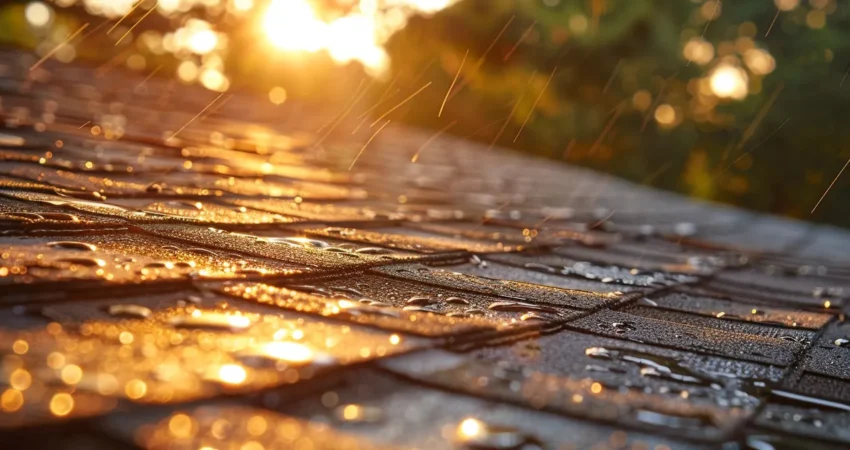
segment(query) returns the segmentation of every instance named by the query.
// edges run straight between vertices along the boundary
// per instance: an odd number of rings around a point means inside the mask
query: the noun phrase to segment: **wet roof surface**
[[[216,95],[163,80],[49,63],[31,73],[32,56],[3,50],[0,61],[0,438],[39,448],[300,449],[441,448],[496,449],[846,448],[850,443],[850,325],[843,320],[850,295],[850,235],[844,231],[702,203],[577,168],[444,137],[421,149],[429,134],[390,125],[367,147],[347,130],[333,132],[334,115],[311,114],[236,95],[198,116]]]

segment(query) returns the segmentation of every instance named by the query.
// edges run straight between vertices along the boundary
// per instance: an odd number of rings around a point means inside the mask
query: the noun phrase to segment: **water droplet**
[[[225,330],[241,330],[249,328],[254,323],[251,319],[245,316],[227,314],[223,313],[198,310],[194,310],[191,314],[187,314],[175,315],[168,318],[167,322],[174,327],[198,329]]]
[[[333,286],[329,288],[334,292],[338,292],[348,294],[357,298],[361,298],[366,296],[362,292],[356,289],[348,287],[333,287]]]
[[[523,314],[520,318],[523,321],[539,320],[544,321],[550,320],[547,318],[537,313],[531,312]]]
[[[536,439],[521,432],[515,428],[504,426],[491,425],[477,419],[471,418],[467,418],[460,422],[456,430],[456,437],[458,442],[466,447],[471,449],[490,450],[512,450],[534,445],[539,447],[543,446]]]
[[[219,257],[218,253],[212,251],[204,248],[194,247],[186,249],[186,251],[203,254],[212,257]]]
[[[238,356],[243,363],[252,367],[262,367],[270,365],[280,368],[293,366],[316,365],[333,365],[337,360],[331,355],[315,351],[306,345],[294,342],[276,341],[254,345],[240,352]]]
[[[615,322],[610,325],[603,323],[597,324],[601,328],[606,329],[610,327],[613,329],[616,334],[624,334],[629,331],[633,331],[636,330],[634,323],[629,321],[623,322]]]
[[[782,335],[783,336],[779,336],[779,339],[791,342],[802,345],[807,345],[811,343],[808,339],[802,336]]]
[[[293,244],[300,247],[322,249],[329,247],[331,245],[324,241],[302,237],[284,237],[280,238],[268,238],[268,241],[271,242],[289,244]]]
[[[424,306],[419,306],[411,305],[409,306],[404,306],[401,310],[412,312],[426,312],[437,313],[439,312],[428,308]]]
[[[20,147],[25,145],[25,139],[22,137],[4,133],[0,133],[0,146],[9,147]]]
[[[636,413],[636,419],[641,422],[648,424],[676,428],[690,428],[697,429],[709,426],[713,426],[713,422],[709,416],[695,415],[675,415],[667,413],[662,413],[644,409],[639,409]]]
[[[495,302],[489,305],[488,309],[495,311],[512,312],[544,312],[556,314],[559,312],[555,309],[550,307],[520,302],[508,301],[510,302]]]
[[[585,354],[589,357],[599,359],[613,360],[620,361],[636,365],[640,368],[640,374],[643,376],[656,377],[686,383],[706,386],[710,385],[710,381],[702,378],[688,369],[680,365],[677,361],[643,352],[621,349],[614,350],[601,347],[590,347],[585,350]]]
[[[588,356],[597,358],[612,359],[612,352],[607,349],[603,347],[590,347],[585,350],[585,354]]]
[[[38,213],[45,219],[61,221],[79,222],[81,220],[76,216],[71,214],[63,213],[47,213],[41,212],[43,213]]]
[[[850,340],[849,340],[845,338],[838,338],[833,342],[834,344],[835,345],[839,347],[850,348]]]
[[[304,292],[307,292],[312,294],[326,297],[330,297],[334,295],[332,291],[328,289],[316,286],[310,285],[292,285],[288,288]]]
[[[383,418],[383,412],[380,408],[356,404],[339,405],[334,411],[334,415],[338,421],[349,423],[375,423],[381,421]]]
[[[96,258],[84,258],[63,258],[56,261],[60,263],[65,263],[74,265],[90,267],[103,267],[107,264],[104,260]]]
[[[469,301],[459,297],[449,297],[445,299],[445,302],[451,304],[455,304],[468,305]]]
[[[771,390],[771,401],[777,403],[781,403],[804,408],[815,409],[824,408],[846,412],[850,412],[850,405],[833,401],[780,390]]]
[[[355,253],[363,254],[378,255],[385,255],[394,253],[392,250],[378,247],[367,247],[354,250]]]
[[[482,310],[478,308],[470,308],[464,311],[464,313],[468,315],[485,315],[485,311]]]
[[[97,250],[97,246],[87,243],[83,242],[69,241],[56,241],[45,244],[49,247],[53,247],[71,250],[90,251],[94,252]]]
[[[534,262],[529,263],[525,263],[524,267],[529,269],[542,271],[550,273],[555,273],[559,270],[555,268],[548,265]]]
[[[321,249],[324,250],[322,251],[333,253],[350,254],[349,250],[343,249],[345,248],[335,247],[326,247]],[[351,256],[353,255],[349,255],[347,256]]]
[[[433,298],[425,296],[415,296],[408,299],[405,303],[412,306],[415,305],[423,306],[432,304],[436,302]]]
[[[381,308],[394,306],[390,303],[372,300],[368,302],[369,307],[370,306],[377,307]]]
[[[144,319],[149,317],[154,313],[148,308],[140,305],[128,304],[117,304],[115,305],[110,305],[107,310],[110,315],[132,318]]]
[[[676,235],[683,236],[691,236],[697,233],[697,227],[695,224],[687,222],[681,222],[683,223],[678,223],[674,225],[674,230],[673,230]]]
[[[654,307],[658,307],[658,303],[652,300],[646,298],[642,298],[637,301],[638,305]]]

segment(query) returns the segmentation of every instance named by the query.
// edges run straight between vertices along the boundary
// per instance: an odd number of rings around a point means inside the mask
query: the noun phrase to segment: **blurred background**
[[[762,211],[849,227],[850,174],[838,177],[850,157],[850,116],[844,112],[850,105],[850,2],[833,0],[432,0],[90,0],[8,1],[0,2],[0,45],[30,48],[38,57],[47,55],[64,62],[87,60],[102,72],[122,68],[220,92],[252,92],[279,106],[292,101],[321,104],[358,105],[360,124],[379,116],[410,98],[386,117],[415,126],[608,172],[635,182]]]

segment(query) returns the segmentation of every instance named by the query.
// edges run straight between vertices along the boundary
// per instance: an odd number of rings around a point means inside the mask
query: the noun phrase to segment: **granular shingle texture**
[[[277,106],[238,93],[192,120],[216,95],[116,70],[98,74],[86,66],[48,63],[31,72],[32,55],[0,50],[0,446],[61,449],[314,449],[701,449],[846,448],[850,443],[850,326],[845,320],[850,294],[850,233],[700,202],[585,170],[448,137],[437,138],[412,161],[429,134],[390,125],[366,147],[336,112],[292,102]],[[333,120],[340,124],[334,132],[317,132]]]

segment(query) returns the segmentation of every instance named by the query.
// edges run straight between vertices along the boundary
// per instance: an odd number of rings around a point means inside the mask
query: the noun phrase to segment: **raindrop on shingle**
[[[25,140],[23,137],[2,133],[0,133],[0,146],[9,147],[19,147],[25,145]]]
[[[107,309],[108,313],[113,316],[117,316],[142,319],[150,317],[152,315],[152,311],[148,308],[140,305],[128,304],[117,304],[115,305],[110,305]]]
[[[833,342],[835,346],[846,348],[850,348],[850,340],[843,338],[838,338]]]
[[[539,441],[521,432],[517,429],[511,427],[491,425],[474,418],[467,418],[458,425],[456,431],[456,438],[459,443],[470,449],[483,450],[516,450],[526,448],[541,448]]]
[[[674,225],[674,230],[673,230],[676,235],[683,236],[690,236],[696,234],[697,228],[695,224],[688,222],[681,222],[683,223],[678,223]]]
[[[336,287],[332,286],[330,288],[332,291],[336,291],[352,295],[359,297],[364,297],[365,295],[360,291],[356,289],[347,287]]]
[[[245,329],[251,326],[254,322],[249,318],[244,316],[198,310],[194,310],[191,314],[187,313],[172,316],[167,319],[167,322],[174,327],[197,329],[228,330],[240,330]]]
[[[676,428],[684,428],[701,429],[714,424],[709,416],[693,415],[677,415],[641,409],[636,412],[636,419],[641,422],[648,424]]]
[[[333,253],[337,253],[348,254],[349,250],[337,247],[325,247],[327,248],[322,248],[323,251]]]
[[[91,244],[83,242],[71,241],[56,241],[45,244],[49,247],[53,247],[71,250],[90,251],[96,251],[97,247]]]
[[[637,301],[637,305],[656,307],[658,307],[658,303],[652,300],[646,298],[642,298]]]
[[[539,320],[543,321],[547,321],[549,319],[539,314],[533,312],[529,312],[522,315],[520,318],[523,321]]]
[[[188,248],[187,251],[188,251],[196,253],[200,253],[208,256],[215,257],[219,256],[218,254],[210,250],[204,248],[194,247],[192,248]]]
[[[427,312],[436,313],[437,311],[432,310],[422,306],[404,306],[401,310],[412,312]]]
[[[419,306],[429,305],[435,303],[435,301],[433,298],[425,296],[415,296],[408,299],[405,303],[408,305],[421,305]]]
[[[65,258],[57,260],[57,262],[89,267],[103,267],[107,264],[104,260],[96,258],[84,258]]]
[[[332,365],[337,362],[336,358],[329,354],[317,352],[306,345],[297,342],[277,341],[266,342],[254,344],[238,353],[239,360],[249,366],[258,368],[267,367],[271,365],[278,369],[294,366],[303,366],[307,365],[322,366]]]
[[[779,336],[779,339],[803,345],[807,345],[811,342],[809,340],[801,336],[781,335],[783,336]]]
[[[362,254],[381,255],[393,254],[394,252],[392,250],[378,247],[364,247],[366,248],[361,248],[353,251],[356,253]]]
[[[282,238],[269,238],[268,240],[271,242],[294,244],[302,247],[322,249],[326,248],[331,246],[326,242],[319,240],[302,237],[284,237]]]
[[[611,324],[617,334],[622,334],[628,331],[633,331],[637,329],[632,322],[625,321],[627,322],[615,322]]]
[[[489,305],[488,309],[496,311],[509,312],[542,312],[557,313],[558,311],[553,308],[545,306],[532,304],[521,302],[512,302],[509,301],[505,302],[495,302]]]
[[[381,421],[383,418],[383,411],[378,407],[355,404],[339,405],[334,411],[334,415],[338,421],[349,423],[375,423]]]
[[[462,298],[456,297],[449,297],[445,299],[445,302],[451,304],[469,304],[469,301],[466,300]]]
[[[558,270],[548,265],[534,262],[525,263],[524,267],[530,269],[543,271],[551,273],[554,273]]]
[[[63,221],[78,222],[80,221],[79,217],[71,214],[63,213],[39,213],[43,218],[51,220]]]
[[[612,352],[604,347],[590,347],[585,350],[585,354],[590,357],[608,359],[612,359]]]
[[[369,301],[368,305],[370,306],[377,307],[389,307],[393,306],[392,304],[384,302],[371,300],[373,301]]]

